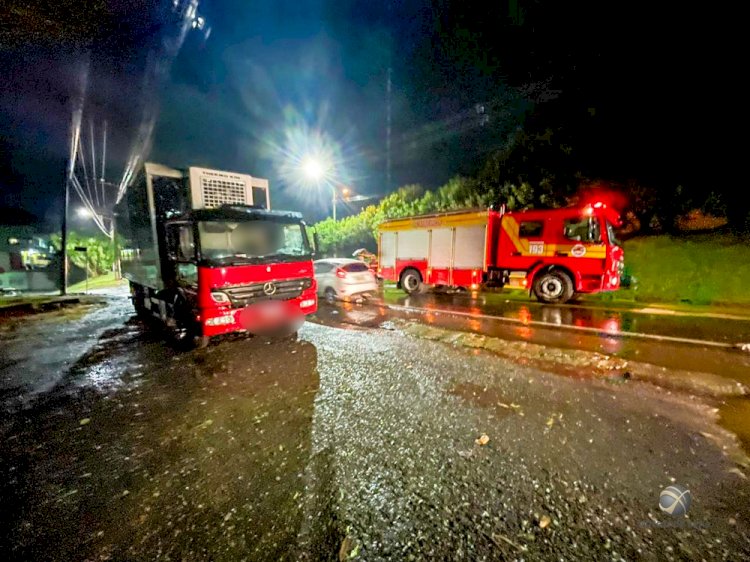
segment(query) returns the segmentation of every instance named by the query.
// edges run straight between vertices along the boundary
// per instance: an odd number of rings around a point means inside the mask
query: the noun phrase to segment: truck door
[[[547,222],[541,218],[527,218],[521,212],[518,216],[507,215],[503,216],[501,222],[501,231],[498,255],[498,265],[503,268],[514,270],[528,270],[543,257],[548,254],[549,250],[545,241],[549,236],[545,231],[548,227]]]
[[[599,217],[593,216],[577,216],[563,220],[563,235],[567,243],[561,248],[559,253],[565,257],[578,258],[589,258],[606,259],[606,248],[602,238],[602,225]]]
[[[165,279],[168,274],[177,286],[193,291],[197,289],[198,277],[195,249],[194,231],[192,223],[169,223],[166,228],[166,244],[168,264],[165,270]]]

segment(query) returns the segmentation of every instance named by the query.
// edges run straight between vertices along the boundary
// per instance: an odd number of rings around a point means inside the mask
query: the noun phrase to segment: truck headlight
[[[214,302],[221,304],[229,303],[230,301],[229,297],[226,293],[219,291],[211,291],[211,297]]]
[[[208,326],[212,326],[227,325],[234,324],[234,317],[231,315],[222,316],[209,318],[204,322]]]
[[[305,308],[313,306],[315,303],[315,299],[306,299],[301,301],[300,302],[299,304],[300,308]]]

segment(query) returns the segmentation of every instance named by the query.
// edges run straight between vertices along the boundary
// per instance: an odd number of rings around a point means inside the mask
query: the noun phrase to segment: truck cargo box
[[[190,210],[212,208],[230,204],[249,205],[270,209],[268,180],[244,174],[192,167],[184,171],[153,163],[146,163],[140,173],[126,191],[124,196],[115,209],[116,228],[123,277],[138,284],[158,290],[164,288],[160,268],[164,250],[158,242],[165,239],[164,233],[160,231],[164,221],[181,215]]]

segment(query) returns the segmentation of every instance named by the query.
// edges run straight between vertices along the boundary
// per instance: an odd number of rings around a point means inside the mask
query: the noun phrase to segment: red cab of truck
[[[380,227],[379,244],[379,260],[380,274],[384,279],[396,282],[410,294],[430,285],[458,286],[476,290],[483,286],[519,288],[533,292],[540,301],[547,303],[565,303],[577,293],[591,293],[618,289],[625,255],[613,229],[619,224],[619,215],[602,202],[583,206],[549,210],[533,210],[517,212],[463,211],[385,221]]]
[[[129,280],[134,307],[140,316],[159,319],[169,328],[178,340],[205,345],[211,336],[240,331],[259,334],[283,335],[295,332],[304,321],[304,317],[317,309],[316,285],[312,265],[313,253],[301,213],[269,210],[268,180],[230,172],[193,168],[183,171],[148,163],[116,207],[115,214],[118,245],[123,276]]]

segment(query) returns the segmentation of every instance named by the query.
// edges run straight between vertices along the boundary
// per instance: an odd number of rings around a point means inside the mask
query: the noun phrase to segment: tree
[[[74,265],[88,270],[91,275],[101,275],[112,270],[114,259],[114,247],[111,240],[103,236],[90,236],[86,237],[74,232],[68,233],[67,248],[67,253],[70,260]],[[60,252],[61,246],[61,237],[57,234],[53,234],[50,238],[55,248]],[[79,252],[74,249],[77,247],[87,247],[87,252]]]

